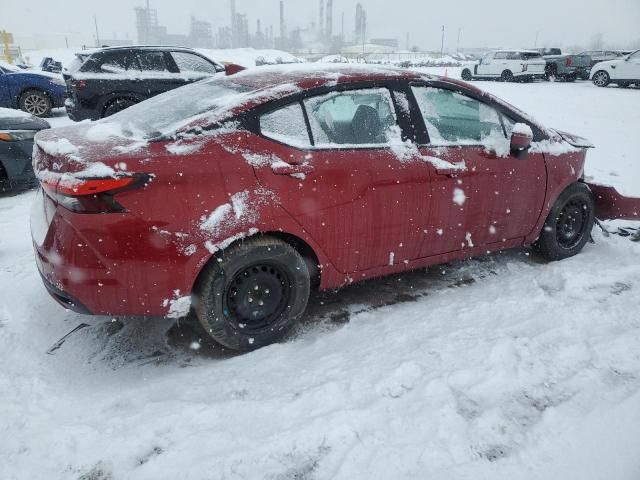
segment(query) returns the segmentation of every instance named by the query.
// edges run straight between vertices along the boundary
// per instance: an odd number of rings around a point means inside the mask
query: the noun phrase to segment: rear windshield
[[[73,73],[77,71],[88,57],[88,55],[86,55],[76,54],[76,55],[72,62],[68,65],[67,70],[69,73]]]
[[[131,137],[154,138],[174,133],[177,129],[188,124],[195,117],[208,112],[214,112],[217,108],[233,106],[237,102],[234,98],[245,92],[253,91],[252,88],[237,84],[227,80],[214,79],[188,85],[159,95],[128,108],[110,117],[105,121],[118,123],[124,135]]]

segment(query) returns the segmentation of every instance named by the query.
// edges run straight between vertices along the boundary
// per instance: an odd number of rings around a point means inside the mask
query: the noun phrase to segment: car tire
[[[462,80],[467,81],[471,81],[473,78],[471,71],[467,68],[466,68],[461,72],[461,76]]]
[[[556,69],[555,65],[547,65],[545,68],[545,79],[548,81],[554,81],[557,76]]]
[[[310,294],[310,276],[304,259],[294,248],[282,240],[267,236],[258,236],[239,243],[226,250],[203,270],[196,287],[194,304],[196,314],[205,331],[218,343],[233,350],[250,351],[279,341],[294,327],[304,312]]]
[[[594,222],[594,202],[592,193],[584,183],[575,183],[563,191],[556,201],[547,218],[540,236],[533,245],[534,250],[548,260],[553,261],[559,260],[573,256],[580,252],[589,239]]]
[[[136,104],[136,102],[130,99],[126,98],[119,98],[109,103],[104,109],[102,117],[103,119],[128,108]]]
[[[513,73],[509,70],[506,70],[502,72],[501,77],[500,77],[502,81],[507,82],[512,82],[514,81],[514,77]]]
[[[50,98],[44,91],[38,90],[27,90],[19,97],[19,107],[21,110],[38,117],[46,117],[50,115],[52,107],[52,103]]]
[[[610,78],[609,74],[605,71],[601,71],[603,70],[597,72],[593,75],[592,80],[593,84],[599,87],[606,87],[610,82]]]

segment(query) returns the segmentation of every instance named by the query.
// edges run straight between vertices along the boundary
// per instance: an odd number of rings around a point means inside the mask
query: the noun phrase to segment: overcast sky
[[[534,0],[529,2],[508,0],[457,0],[445,2],[421,0],[361,0],[367,11],[369,36],[397,38],[403,48],[409,31],[411,44],[430,50],[440,50],[441,25],[446,25],[445,45],[455,51],[459,29],[462,47],[532,47],[538,31],[538,46],[553,46],[588,45],[599,31],[606,44],[622,46],[638,45],[640,41],[640,0]],[[101,38],[128,38],[136,40],[134,6],[144,4],[145,0],[0,0],[0,27],[12,32],[27,48],[62,47],[66,35],[72,47],[91,42],[94,37],[93,13],[97,15]],[[167,26],[170,33],[187,33],[190,15],[213,23],[215,28],[229,24],[229,0],[151,0],[151,7],[158,9],[159,23]],[[265,26],[272,25],[277,33],[279,0],[236,0],[237,12],[248,14],[252,34],[258,17]],[[288,27],[306,26],[318,17],[319,1],[285,0],[285,14]],[[345,11],[345,33],[348,40],[353,35],[356,0],[334,0],[334,32],[339,32],[341,13]],[[44,42],[52,45],[34,45]]]

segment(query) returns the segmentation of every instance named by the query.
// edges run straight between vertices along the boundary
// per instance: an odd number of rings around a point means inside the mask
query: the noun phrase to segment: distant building
[[[161,26],[158,22],[157,11],[151,8],[135,7],[136,20],[136,24],[138,43],[144,45],[181,45],[193,47],[198,47],[209,48],[213,47],[213,37],[211,24],[207,22],[191,17],[190,31],[189,35],[179,34],[170,34],[165,26]],[[101,40],[101,44],[108,44],[107,42]]]
[[[398,49],[399,47],[399,42],[397,39],[389,38],[371,38],[369,42],[371,44],[379,45],[393,48],[394,49]]]

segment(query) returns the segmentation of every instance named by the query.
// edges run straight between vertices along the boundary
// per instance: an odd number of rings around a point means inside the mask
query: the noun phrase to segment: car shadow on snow
[[[312,293],[307,309],[298,327],[284,341],[288,342],[314,335],[321,335],[347,324],[353,316],[363,312],[419,300],[440,290],[452,288],[470,288],[487,278],[499,276],[509,262],[545,263],[525,249],[512,249],[475,258],[370,280],[347,286],[339,290]],[[240,354],[210,341],[192,312],[188,317],[177,320],[154,318],[93,318],[90,326],[81,329],[65,340],[51,353],[56,354],[58,349],[80,348],[85,349],[86,364],[101,365],[114,369],[130,366],[173,364],[183,368],[189,366],[198,358],[222,360],[235,357]],[[76,320],[83,321],[84,316],[78,316]]]

